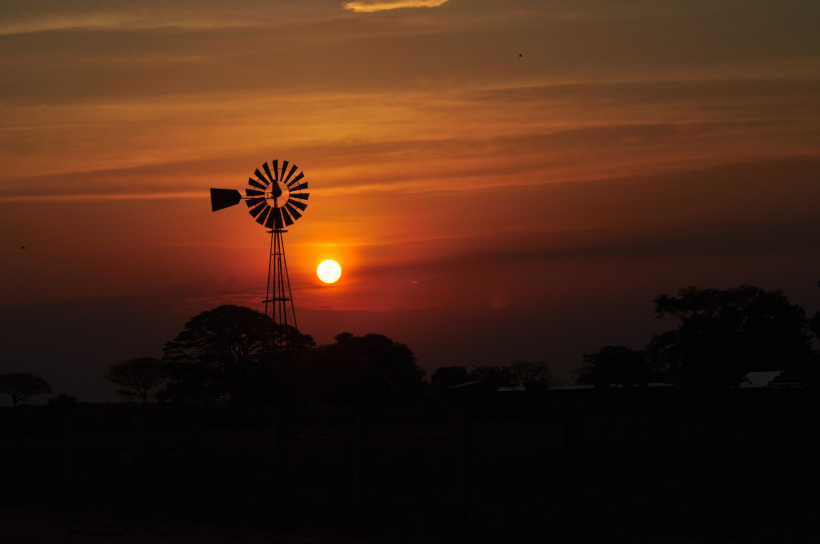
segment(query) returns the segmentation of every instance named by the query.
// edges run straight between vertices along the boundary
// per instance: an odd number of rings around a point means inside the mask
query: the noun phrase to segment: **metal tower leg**
[[[272,229],[271,234],[271,246],[267,289],[265,301],[265,313],[278,325],[286,325],[297,328],[295,313],[290,285],[282,234],[288,231],[281,229]],[[285,328],[285,335],[277,340],[283,347],[288,345],[287,333],[289,329]]]
[[[285,513],[285,498],[288,492],[284,469],[285,465],[285,413],[282,405],[276,394],[277,364],[277,353],[289,351],[288,338],[289,326],[296,328],[296,322],[282,235],[286,230],[276,228],[270,231],[271,237],[269,269],[265,301],[265,314],[271,318],[275,325],[286,325],[282,335],[276,335],[276,342],[279,348],[273,355],[272,389],[273,395],[271,403],[272,407],[273,473],[274,484],[273,495],[273,519],[277,528],[282,529],[287,527],[287,517]]]

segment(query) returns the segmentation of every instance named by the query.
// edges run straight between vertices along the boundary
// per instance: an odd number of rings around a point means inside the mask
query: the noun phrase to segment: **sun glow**
[[[326,260],[319,264],[317,271],[318,278],[325,283],[333,283],[337,281],[341,275],[341,268],[339,264],[332,260]]]

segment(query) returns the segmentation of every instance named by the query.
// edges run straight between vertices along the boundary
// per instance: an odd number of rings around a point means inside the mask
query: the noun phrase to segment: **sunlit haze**
[[[96,401],[115,398],[102,376],[109,365],[137,356],[157,356],[191,316],[225,302],[263,309],[271,238],[242,205],[211,213],[209,187],[244,189],[258,164],[283,157],[299,165],[311,187],[310,207],[283,237],[299,328],[325,344],[340,332],[384,334],[411,347],[428,374],[441,365],[507,364],[515,359],[546,360],[566,384],[584,355],[608,343],[640,348],[665,325],[653,317],[652,297],[688,286],[724,288],[747,284],[781,290],[812,313],[820,308],[820,32],[820,4],[815,1],[748,1],[628,2],[496,0],[256,2],[171,1],[87,2],[40,0],[0,6],[0,214],[0,372],[28,371],[48,378],[55,390]],[[316,263],[331,259],[345,266],[344,278],[328,288],[317,276]]]

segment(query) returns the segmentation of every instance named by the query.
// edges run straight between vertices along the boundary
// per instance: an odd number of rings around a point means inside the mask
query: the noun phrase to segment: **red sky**
[[[820,308],[820,60],[820,7],[815,1],[568,2],[523,1],[237,2],[183,1],[23,1],[0,10],[0,372],[34,371],[61,391],[91,400],[114,398],[102,376],[107,366],[140,355],[157,355],[188,318],[219,303],[234,302],[261,309],[269,239],[242,207],[210,213],[208,187],[241,188],[262,161],[289,160],[303,169],[311,187],[310,207],[285,237],[299,325],[323,343],[341,331],[384,333],[411,346],[428,372],[443,364],[508,364],[515,358],[547,360],[566,384],[582,356],[608,343],[638,348],[669,323],[654,321],[651,298],[687,285],[722,288],[748,283],[781,290],[812,313]],[[331,258],[342,264],[343,276],[334,286],[323,286],[314,275],[319,261]]]

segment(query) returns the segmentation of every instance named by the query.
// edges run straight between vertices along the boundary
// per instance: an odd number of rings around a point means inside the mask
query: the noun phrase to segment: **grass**
[[[131,432],[81,433],[74,437],[73,483],[69,498],[62,493],[59,434],[25,436],[22,472],[26,485],[19,501],[23,511],[47,517],[67,512],[77,519],[122,520],[143,525],[129,530],[134,534],[150,533],[148,526],[181,527],[194,533],[205,526],[235,542],[254,542],[258,535],[284,534],[273,522],[271,497],[274,483],[270,431],[262,430],[255,441],[252,429],[203,429],[198,449],[191,432],[145,430],[145,464],[137,488],[132,483]],[[581,422],[579,489],[581,516],[578,530],[582,542],[701,542],[708,535],[708,468],[712,450],[707,435],[708,413],[589,414]],[[818,534],[817,449],[807,412],[745,412],[724,413],[726,534],[729,542],[813,542]],[[470,420],[470,541],[475,542],[560,542],[563,452],[561,417]],[[374,438],[365,449],[364,540],[408,542],[448,542],[454,539],[456,454],[453,440],[408,439],[400,443]],[[353,522],[353,424],[314,426],[301,430],[316,439],[287,442],[285,454],[286,532],[303,539],[334,540],[351,537]],[[451,431],[450,420],[367,425],[369,435],[437,434]],[[0,438],[4,482],[12,480],[14,439],[6,435]]]

